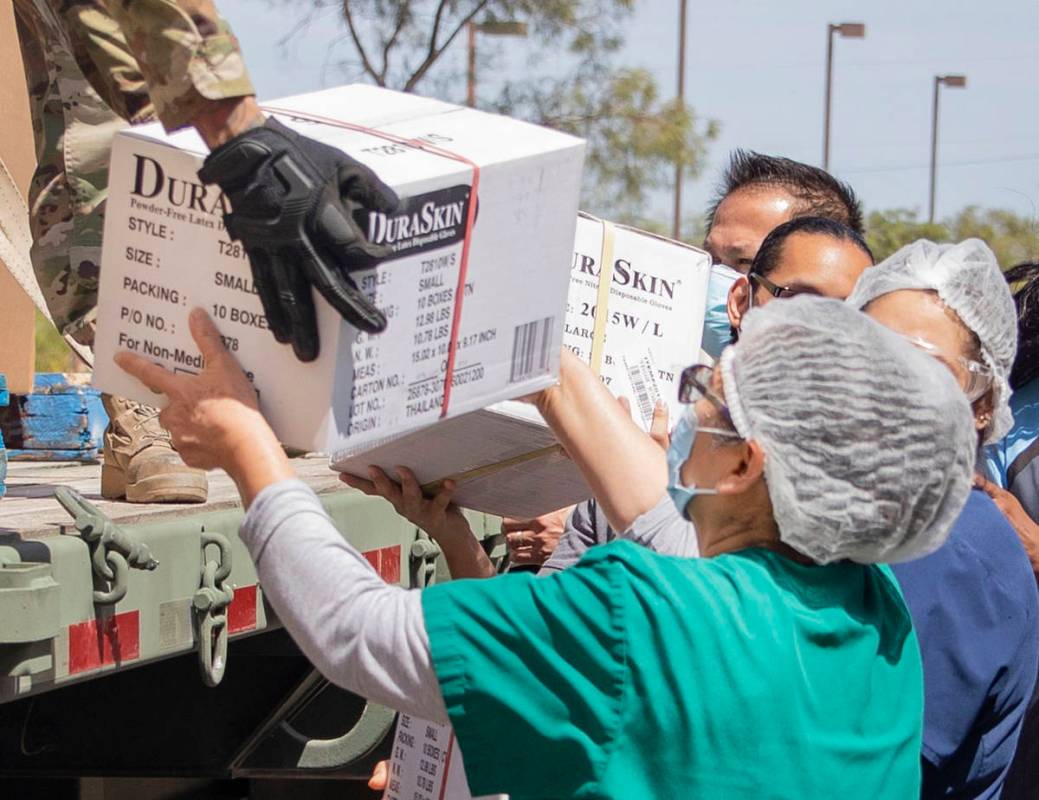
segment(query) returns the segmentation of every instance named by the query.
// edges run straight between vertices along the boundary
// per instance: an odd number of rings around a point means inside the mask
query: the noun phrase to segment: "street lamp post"
[[[528,28],[526,22],[514,21],[489,21],[481,23],[471,22],[467,23],[468,45],[468,60],[467,103],[468,107],[475,107],[476,103],[476,33],[494,36],[527,36]]]
[[[844,38],[865,38],[865,23],[846,23],[828,24],[825,89],[823,148],[823,169],[829,171],[830,139],[832,92],[833,44],[835,32]]]
[[[940,86],[944,85],[953,88],[966,88],[966,76],[962,75],[934,76],[932,117],[929,205],[929,212],[928,221],[933,224],[935,215],[936,181],[939,110],[939,100]]]
[[[687,0],[680,0],[677,87],[677,98],[679,111],[684,111],[685,61],[686,41]],[[683,164],[682,151],[682,143],[676,153],[673,222],[672,239],[679,240],[681,236],[681,219]]]

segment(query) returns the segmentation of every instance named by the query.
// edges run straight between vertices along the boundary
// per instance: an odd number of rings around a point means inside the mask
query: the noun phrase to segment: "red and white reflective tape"
[[[235,587],[233,599],[227,610],[227,622],[229,635],[257,629],[257,603],[258,597],[257,584],[247,586]]]
[[[88,620],[70,625],[68,629],[68,674],[72,675],[93,670],[108,665],[119,665],[140,658],[140,614],[138,609],[117,614]]]
[[[468,210],[456,289],[441,411],[441,417],[446,417],[450,401],[467,271],[472,231],[476,215],[480,170],[480,166],[467,157],[418,139],[409,139],[376,129],[323,116],[275,106],[262,105],[264,111],[359,132],[465,164],[473,170]]]
[[[376,571],[386,582],[391,584],[400,583],[401,577],[401,568],[402,550],[401,545],[393,545],[361,553],[364,557],[373,567]]]

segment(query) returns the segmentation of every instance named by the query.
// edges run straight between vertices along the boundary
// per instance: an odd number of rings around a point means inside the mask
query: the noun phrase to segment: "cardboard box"
[[[474,798],[468,786],[463,758],[451,726],[433,722],[402,713],[398,717],[393,738],[393,745],[384,800],[508,800],[508,794],[487,795]]]
[[[202,361],[188,333],[187,314],[195,305],[207,309],[256,387],[264,413],[284,443],[318,451],[360,445],[442,419],[450,342],[458,341],[447,417],[461,414],[550,385],[557,373],[567,287],[565,269],[573,239],[584,147],[582,140],[523,122],[372,86],[353,85],[277,101],[266,109],[306,135],[335,146],[370,166],[407,201],[394,217],[372,214],[367,221],[373,239],[391,244],[396,253],[375,270],[353,274],[359,285],[390,318],[386,332],[373,336],[358,333],[317,297],[321,353],[316,361],[304,365],[269,333],[241,244],[229,241],[221,220],[226,202],[215,187],[201,186],[196,176],[206,150],[193,130],[166,136],[158,125],[121,131],[114,141],[102,263],[94,384],[107,391],[154,404],[161,400],[110,363],[115,352],[131,349],[177,371],[196,372]],[[477,179],[477,204],[470,198]]]
[[[2,235],[9,239],[20,263],[6,263],[0,258],[0,297],[3,303],[0,318],[0,374],[5,374],[10,391],[23,393],[32,391],[35,354],[35,308],[32,300],[12,274],[12,270],[19,270],[22,280],[33,281],[34,277],[28,262],[29,232],[28,213],[24,200],[36,162],[27,91],[12,4],[0,4],[0,107],[4,113],[4,122],[0,129],[0,159],[9,174],[0,179],[10,178],[20,198],[8,200],[6,191],[0,188],[0,213],[4,214]]]
[[[677,398],[677,379],[682,369],[698,360],[706,303],[711,257],[700,249],[582,214],[578,221],[571,264],[564,344],[594,366],[614,395],[629,397],[636,422],[647,431],[657,399],[669,404],[673,421],[681,411]],[[346,446],[332,452],[334,468],[364,477],[369,463],[391,472],[398,464],[410,467],[429,492],[447,477],[457,481],[456,502],[467,508],[518,518],[530,518],[586,499],[591,491],[532,405],[509,401],[372,446]]]

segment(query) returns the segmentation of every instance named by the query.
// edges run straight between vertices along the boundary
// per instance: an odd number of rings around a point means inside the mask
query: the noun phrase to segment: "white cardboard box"
[[[647,431],[657,399],[669,404],[673,421],[681,411],[677,398],[677,380],[682,369],[698,360],[706,303],[711,257],[700,249],[583,214],[578,219],[571,265],[564,343],[585,360],[599,366],[601,377],[615,395],[629,398],[636,422]],[[365,478],[369,463],[393,473],[397,465],[409,466],[429,492],[445,477],[457,481],[456,502],[467,508],[518,518],[530,518],[586,499],[591,491],[533,406],[517,402],[505,402],[380,443],[332,449],[333,467]]]
[[[363,85],[353,85],[281,100],[266,108],[298,131],[339,148],[372,168],[408,202],[394,217],[370,216],[371,235],[394,246],[396,254],[373,271],[354,273],[354,278],[390,319],[386,332],[368,337],[345,323],[318,297],[319,359],[304,365],[269,333],[243,249],[228,238],[221,221],[225,203],[217,188],[202,186],[195,175],[207,151],[193,130],[167,135],[156,124],[120,132],[113,147],[102,261],[94,384],[103,390],[155,404],[162,400],[111,364],[114,353],[132,349],[174,370],[197,372],[202,362],[188,332],[187,313],[194,306],[206,308],[257,388],[262,409],[283,443],[317,451],[368,443],[440,420],[455,303],[462,300],[449,417],[548,386],[556,377],[568,283],[564,267],[570,257],[584,149],[583,141],[534,125],[433,100]],[[462,292],[457,292],[477,167],[479,179]]]
[[[462,755],[452,728],[448,725],[431,722],[401,712],[395,728],[385,796],[385,800],[509,800],[505,794],[489,795],[474,798],[469,788]]]

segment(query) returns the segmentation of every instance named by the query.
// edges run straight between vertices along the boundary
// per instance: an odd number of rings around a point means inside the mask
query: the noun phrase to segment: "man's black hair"
[[[1018,264],[1005,272],[1006,280],[1012,285],[1024,282],[1014,293],[1014,298],[1017,309],[1019,342],[1017,352],[1009,380],[1012,389],[1019,389],[1039,376],[1039,262],[1033,261]]]
[[[873,254],[865,240],[860,234],[847,225],[829,218],[813,216],[795,218],[779,225],[768,234],[755,256],[750,269],[754,273],[766,277],[777,267],[781,257],[784,243],[791,236],[798,233],[824,235],[836,240],[851,242],[874,261]]]
[[[798,217],[781,224],[771,231],[762,243],[752,262],[749,272],[766,277],[775,270],[782,255],[783,245],[790,236],[799,233],[825,235],[837,240],[851,242],[869,257],[871,263],[875,262],[873,253],[862,235],[843,223],[825,217],[810,216]],[[739,332],[736,328],[730,327],[731,341],[738,341]],[[751,291],[755,290],[752,283]]]
[[[717,209],[725,198],[738,190],[757,187],[774,187],[783,189],[794,198],[796,205],[794,212],[795,217],[811,216],[828,218],[844,224],[860,234],[864,231],[863,213],[860,202],[849,185],[838,180],[823,169],[782,157],[767,155],[741,149],[732,151],[729,163],[707,212],[707,229],[712,228]]]

